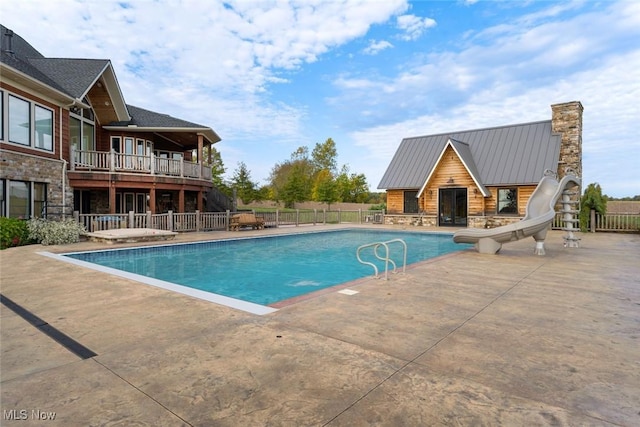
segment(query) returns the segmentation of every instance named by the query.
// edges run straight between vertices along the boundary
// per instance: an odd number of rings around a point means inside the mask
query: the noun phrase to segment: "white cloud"
[[[401,37],[401,38],[408,41],[417,39],[429,28],[436,26],[436,21],[430,18],[423,18],[413,15],[408,14],[397,17],[397,27],[405,32]]]
[[[465,50],[429,56],[424,64],[414,65],[391,78],[357,78],[358,86],[351,86],[348,77],[342,76],[340,88],[350,88],[344,95],[349,98],[363,94],[359,88],[366,88],[366,93],[376,93],[373,104],[390,106],[377,112],[376,118],[379,123],[386,117],[394,118],[374,126],[351,132],[349,137],[366,152],[364,156],[372,163],[386,165],[403,137],[551,119],[551,104],[578,100],[584,104],[583,169],[585,183],[599,181],[605,190],[613,188],[618,196],[640,194],[640,176],[636,175],[638,157],[619,154],[640,152],[640,143],[635,136],[638,113],[637,100],[640,95],[637,74],[640,64],[640,49],[627,42],[640,36],[640,7],[624,2],[611,5],[608,9],[558,21],[545,21],[527,27],[511,28],[499,37],[485,39],[481,45],[469,45]],[[368,172],[373,186],[377,185],[385,169],[369,168]],[[404,118],[398,116],[399,99],[402,101]],[[422,101],[428,108],[411,108]],[[333,100],[338,106],[342,100],[338,97]],[[364,108],[371,108],[363,98]]]
[[[363,50],[364,53],[370,55],[375,55],[379,53],[381,51],[385,49],[392,48],[393,46],[390,42],[383,40],[379,41],[373,40],[371,40],[369,45]]]

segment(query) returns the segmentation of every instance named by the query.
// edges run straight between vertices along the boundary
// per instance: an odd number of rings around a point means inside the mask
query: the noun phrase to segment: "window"
[[[403,209],[404,213],[418,213],[418,201],[417,197],[418,193],[417,191],[404,191],[404,205]]]
[[[5,215],[6,217],[5,195],[5,180],[0,180],[0,215],[4,217]]]
[[[46,216],[47,192],[47,184],[43,183],[39,183],[35,182],[33,185],[33,217],[41,218]]]
[[[4,121],[0,125],[0,137],[4,140],[6,129],[8,141],[14,143],[49,151],[53,151],[54,113],[49,109],[13,95],[9,94],[7,103],[8,117],[6,128]],[[5,100],[3,92],[0,92],[0,111],[3,111]]]
[[[8,197],[9,201],[9,217],[14,218],[19,218],[28,219],[30,215],[30,204],[29,202],[30,198],[29,183],[21,181],[9,181],[9,193]]]
[[[94,123],[86,118],[85,117],[93,118],[93,113],[84,110],[72,109],[70,113],[69,129],[71,146],[77,151],[95,151]]]
[[[502,214],[518,214],[517,197],[517,188],[502,188],[498,190],[497,213]]]
[[[41,217],[46,210],[47,184],[34,182],[5,180],[0,180],[0,186],[1,212],[2,216],[6,216],[14,218],[28,219],[32,217]]]
[[[35,105],[35,147],[53,152],[53,113],[51,110]]]
[[[12,142],[24,145],[30,145],[30,132],[31,126],[30,103],[24,100],[11,95],[9,97],[9,141]]]
[[[4,115],[4,92],[0,90],[0,140],[4,140],[4,120],[2,120],[2,119]]]

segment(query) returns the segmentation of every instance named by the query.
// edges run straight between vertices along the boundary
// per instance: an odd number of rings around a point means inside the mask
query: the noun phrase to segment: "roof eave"
[[[98,81],[102,76],[105,83],[105,88],[110,98],[117,117],[118,121],[128,121],[132,119],[128,111],[123,95],[121,91],[114,71],[110,61],[107,61],[101,72],[97,74],[92,82],[84,91],[81,98],[87,95],[90,90]]]
[[[106,130],[113,131],[142,132],[173,133],[193,133],[204,136],[212,145],[222,140],[211,128],[200,128],[178,127],[145,127],[133,125],[121,126],[106,125],[102,127]]]

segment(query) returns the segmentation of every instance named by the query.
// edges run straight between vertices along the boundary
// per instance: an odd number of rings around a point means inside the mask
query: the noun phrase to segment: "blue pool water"
[[[257,304],[266,305],[374,274],[373,268],[359,263],[356,257],[356,250],[360,245],[400,238],[407,243],[407,264],[413,263],[463,249],[469,246],[453,243],[451,235],[401,232],[359,229],[249,238],[91,252],[73,253],[65,256],[103,266]],[[401,269],[403,249],[396,244],[391,246],[391,257]],[[371,249],[361,253],[363,260],[374,261],[374,257]],[[377,260],[378,269],[384,274],[384,264]]]

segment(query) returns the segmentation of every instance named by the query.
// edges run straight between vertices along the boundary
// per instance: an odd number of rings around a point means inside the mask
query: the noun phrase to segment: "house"
[[[403,139],[377,188],[387,191],[387,213],[385,222],[393,224],[413,224],[462,227],[491,227],[517,221],[524,216],[528,200],[545,172],[549,170],[557,173],[559,178],[565,175],[565,168],[571,168],[578,177],[582,174],[582,103],[575,101],[551,106],[552,114],[551,120],[480,129],[451,132]]]
[[[0,188],[2,216],[25,218],[64,214],[77,211],[82,214],[97,213],[191,212],[203,209],[207,194],[212,190],[210,147],[221,139],[212,128],[126,104],[110,59],[47,58],[10,29],[0,25],[1,54],[0,67]]]

